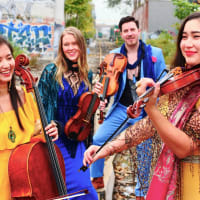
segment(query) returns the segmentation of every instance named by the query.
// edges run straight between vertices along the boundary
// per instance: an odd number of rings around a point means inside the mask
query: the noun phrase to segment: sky
[[[131,15],[132,9],[133,9],[132,6],[128,6],[124,4],[120,4],[120,5],[113,8],[108,8],[107,5],[107,0],[92,0],[92,1],[95,5],[96,20],[96,24],[105,24],[112,25],[116,24],[117,25],[121,17],[128,15]]]

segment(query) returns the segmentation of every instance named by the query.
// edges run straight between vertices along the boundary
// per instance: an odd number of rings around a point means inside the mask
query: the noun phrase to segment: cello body
[[[55,179],[51,165],[46,144],[41,142],[32,142],[34,143],[29,143],[21,145],[14,149],[10,156],[8,168],[11,187],[11,196],[16,200],[44,200],[59,196],[59,195]],[[55,145],[56,152],[62,172],[62,176],[65,177],[65,170],[64,161],[61,153],[58,147]]]

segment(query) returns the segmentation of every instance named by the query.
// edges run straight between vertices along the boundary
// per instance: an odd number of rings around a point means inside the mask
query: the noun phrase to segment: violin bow
[[[57,198],[58,197],[51,199],[48,200],[63,200],[77,197],[82,196],[83,196],[89,193],[90,192],[86,189],[82,190],[66,195],[62,196],[61,196]]]

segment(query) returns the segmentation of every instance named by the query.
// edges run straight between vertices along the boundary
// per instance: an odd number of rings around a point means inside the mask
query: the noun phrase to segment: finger
[[[49,124],[49,125],[45,127],[46,134],[49,134],[58,129],[57,128],[55,125],[51,124]]]
[[[92,163],[88,160],[87,156],[85,159],[84,157],[83,164],[84,166],[88,166]]]
[[[50,134],[49,135],[52,139],[52,141],[56,141],[58,138],[58,132],[56,131],[54,132],[53,132]]]
[[[58,139],[58,129],[54,124],[50,124],[47,128],[46,126],[47,131],[46,129],[46,134],[50,136],[52,139],[52,141],[54,141]]]
[[[84,161],[83,159],[84,166],[90,165],[91,161],[91,157],[87,154],[90,152],[86,152],[84,155]]]
[[[141,82],[140,86],[138,88],[137,86],[136,92],[139,97],[141,95],[144,94],[145,90],[146,92],[147,87],[153,87],[155,85],[154,81],[150,79],[151,80],[144,80],[144,82]]]
[[[58,135],[58,131],[56,127],[52,128],[47,131],[47,133],[49,136],[54,136]]]
[[[140,87],[141,85],[141,81],[137,81],[135,85],[137,86],[135,87]]]
[[[57,140],[58,139],[58,135],[55,135],[52,139],[53,142]]]
[[[55,128],[56,127],[56,123],[52,121],[52,122],[45,127],[46,132],[47,131],[51,129],[51,128]]]
[[[85,158],[83,160],[83,165],[86,166],[87,166],[87,164]]]
[[[154,94],[157,98],[159,96],[160,90],[160,84],[158,83],[156,83],[154,87],[155,87],[154,92]]]

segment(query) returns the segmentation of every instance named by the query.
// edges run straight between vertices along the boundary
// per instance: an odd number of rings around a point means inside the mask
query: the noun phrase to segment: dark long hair
[[[180,43],[182,39],[183,31],[186,23],[191,20],[200,18],[200,12],[195,12],[189,15],[189,16],[185,18],[180,27],[179,32],[177,38],[176,47],[176,51],[175,56],[171,64],[171,68],[173,68],[179,66],[184,67],[186,63],[185,59],[181,51],[180,47]]]
[[[24,128],[21,122],[19,115],[18,106],[18,102],[23,109],[23,107],[22,100],[21,100],[17,90],[16,88],[15,77],[14,73],[13,72],[12,78],[10,83],[8,83],[9,93],[11,101],[11,104],[13,108],[17,118],[18,123],[21,129],[24,130]],[[0,37],[0,46],[4,44],[7,45],[7,46],[10,50],[13,57],[13,48],[9,42],[4,38],[1,35]]]

